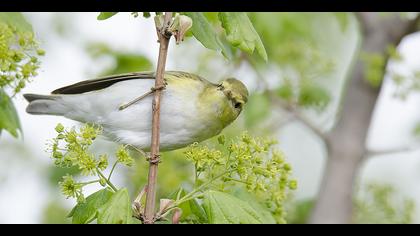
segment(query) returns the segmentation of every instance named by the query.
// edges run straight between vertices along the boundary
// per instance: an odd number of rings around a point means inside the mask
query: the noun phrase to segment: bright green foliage
[[[120,146],[116,152],[116,160],[113,165],[109,176],[106,178],[102,172],[108,168],[108,156],[104,154],[100,155],[96,155],[90,152],[89,149],[93,142],[101,133],[102,128],[86,124],[78,130],[74,128],[70,129],[66,129],[62,124],[58,124],[55,129],[57,133],[57,137],[51,140],[48,150],[50,152],[55,165],[61,168],[72,168],[77,167],[84,176],[95,176],[94,180],[87,182],[78,182],[69,174],[65,175],[60,183],[62,193],[67,197],[77,198],[78,203],[69,216],[72,217],[72,223],[89,223],[98,217],[98,222],[105,223],[123,223],[132,222],[124,218],[122,214],[129,214],[131,218],[131,207],[128,207],[130,213],[128,211],[126,205],[131,206],[131,204],[126,189],[119,190],[109,181],[118,163],[126,166],[130,166],[135,162],[124,145]],[[98,183],[104,188],[84,199],[83,186]],[[123,208],[124,213],[120,212]]]
[[[100,74],[106,75],[115,74],[129,73],[135,71],[149,71],[153,69],[153,64],[148,58],[141,54],[137,53],[126,52],[119,50],[114,50],[108,46],[104,44],[100,43],[94,43],[96,44],[91,44],[86,48],[90,54],[94,59],[106,58],[110,57],[113,61],[113,65],[107,67],[107,69]]]
[[[397,89],[394,93],[395,96],[401,99],[406,99],[408,95],[409,95],[413,92],[420,91],[420,70],[415,70],[410,72],[407,74],[403,75],[396,72],[391,72],[390,75],[392,79],[395,83],[397,85]]]
[[[197,199],[192,199],[179,204],[176,206],[182,211],[181,218],[181,222],[186,223],[193,224],[208,223],[208,220],[207,215],[203,207],[199,202]],[[181,188],[169,195],[170,200],[171,199],[179,199],[186,196],[187,192],[182,188]]]
[[[191,30],[192,33],[197,40],[205,47],[212,50],[221,51],[223,55],[228,59],[230,55],[229,48],[224,45],[219,37],[218,33],[214,26],[210,23],[204,14],[200,12],[186,12],[182,14],[189,16],[193,20],[193,24]]]
[[[292,190],[296,188],[296,181],[290,179],[291,165],[285,162],[283,154],[274,148],[276,141],[269,139],[254,138],[245,133],[241,137],[229,142],[223,141],[223,137],[219,139],[219,145],[217,149],[212,149],[205,146],[194,144],[187,148],[185,152],[186,157],[193,162],[196,170],[196,185],[198,189],[204,188],[211,184],[211,189],[228,192],[239,184],[254,194],[265,203],[265,206],[271,211],[277,222],[283,223],[285,214],[283,207],[283,203],[286,199],[288,190]]]
[[[404,224],[413,223],[413,221],[415,210],[415,204],[413,200],[408,198],[400,199],[397,197],[395,189],[391,185],[377,184],[368,184],[364,189],[364,194],[355,200],[356,213],[353,220],[357,223],[386,224]]]
[[[278,87],[265,88],[268,90],[274,90],[277,95],[284,100],[292,105],[300,105],[305,108],[321,111],[329,104],[331,93],[328,89],[326,78],[332,74],[336,68],[335,58],[331,57],[323,48],[324,41],[319,40],[319,27],[311,27],[317,23],[322,24],[334,17],[341,19],[340,24],[344,29],[348,23],[349,17],[347,13],[333,14],[334,15],[324,14],[323,15],[308,13],[251,13],[249,14],[254,26],[263,37],[261,38],[270,59],[269,63],[274,65],[282,72],[278,74]],[[256,70],[264,71],[267,67],[252,58],[247,59]],[[273,22],[276,22],[276,27],[273,27]],[[266,79],[262,75],[260,79]],[[312,101],[313,97],[317,101]]]
[[[98,212],[97,220],[99,224],[128,224],[132,222],[132,215],[131,204],[127,189],[125,188],[114,193],[106,203],[99,207]]]
[[[227,40],[235,47],[237,47],[246,52],[252,54],[256,50],[259,55],[266,61],[269,60],[265,49],[260,37],[254,28],[250,20],[245,12],[220,12],[218,16],[223,28],[225,29]]]
[[[419,91],[420,89],[420,69],[414,69],[403,72],[400,72],[396,70],[389,69],[387,72],[397,87],[394,93],[394,96],[401,99],[406,99],[408,95],[412,92]],[[387,52],[392,62],[400,64],[405,62],[403,57],[393,45],[387,47]]]
[[[337,21],[339,22],[340,26],[340,27],[342,30],[342,32],[345,32],[347,30],[349,23],[349,18],[348,13],[342,12],[336,12],[335,14],[334,12],[334,17],[335,15]]]
[[[21,128],[19,119],[15,108],[9,96],[1,89],[0,90],[0,134],[3,129],[7,130],[7,131],[15,137],[18,137],[18,132]]]
[[[110,18],[118,13],[119,12],[101,12],[97,17],[98,20],[105,20]]]
[[[36,76],[40,63],[37,57],[42,56],[46,53],[39,47],[38,43],[35,39],[31,26],[20,13],[12,12],[8,13],[0,13],[0,135],[3,129],[6,130],[15,137],[18,137],[18,130],[20,130],[20,122],[13,104],[9,96],[6,91],[11,90],[13,96],[21,91],[26,85],[32,77]]]
[[[261,212],[254,209],[246,202],[231,195],[221,192],[209,190],[205,193],[204,197],[204,201],[203,205],[206,212],[209,217],[209,223],[214,224],[247,224],[276,223],[272,217],[270,221],[267,222],[261,214]]]
[[[363,65],[366,67],[365,72],[365,79],[374,87],[378,87],[381,85],[385,72],[385,67],[386,59],[384,55],[377,53],[362,53],[361,56],[362,61],[366,64]]]
[[[66,205],[61,201],[58,199],[52,199],[45,205],[43,209],[41,223],[44,224],[67,224],[71,223],[71,220],[65,217],[68,215],[68,209]]]
[[[66,130],[64,128],[61,124],[58,124],[55,129],[58,134],[56,138],[53,139],[50,145],[50,149],[54,163],[58,166],[63,167],[67,167],[78,166],[84,175],[96,175],[96,168],[99,168],[99,161],[95,158],[94,154],[90,153],[88,149],[93,142],[94,139],[100,134],[101,130],[100,128],[87,125],[81,128],[79,132],[76,131],[76,129]]]
[[[222,12],[218,14],[219,23],[215,21],[215,15],[211,13],[193,12],[182,12],[182,15],[185,15],[191,18],[193,23],[192,26],[191,31],[195,38],[205,47],[212,50],[220,51],[224,57],[230,60],[233,60],[232,51],[230,45],[250,54],[252,54],[256,50],[258,54],[266,61],[268,60],[267,53],[259,35],[254,28],[252,23],[248,17],[247,13],[241,12]],[[104,20],[114,16],[118,12],[101,12],[96,19],[100,20]],[[225,32],[225,37],[221,37],[222,35],[217,24],[217,23],[221,24]],[[146,18],[150,18],[150,12],[144,12],[143,15]],[[138,12],[132,12],[133,17],[138,17]],[[156,12],[155,15],[161,15],[161,12]],[[186,33],[187,37],[190,34]]]
[[[40,50],[38,43],[35,39],[32,28],[19,13],[1,13],[0,18],[0,88],[4,88],[8,87],[13,89],[14,94],[19,93],[22,88],[30,81],[30,78],[37,75],[37,71],[40,63],[37,57],[44,55],[45,53],[41,48]]]
[[[66,196],[69,197],[77,198],[78,201],[82,202],[84,201],[84,197],[82,191],[82,184],[76,183],[72,176],[68,175],[66,175],[62,178],[64,179],[60,182],[58,183],[60,184],[62,193]]]
[[[330,95],[324,88],[317,84],[310,81],[307,81],[303,83],[300,87],[298,99],[298,104],[303,107],[307,108],[309,107],[314,108],[319,111],[322,111],[328,104],[330,100],[331,100]]]
[[[415,136],[420,136],[420,123],[418,123],[415,127],[413,131],[413,132]]]
[[[308,223],[310,216],[315,204],[315,200],[313,199],[306,199],[304,200],[303,200],[288,202],[288,206],[287,211],[288,211],[287,218],[287,222],[290,224],[304,224]]]
[[[116,153],[117,160],[118,162],[127,166],[132,166],[134,162],[134,160],[129,153],[125,146],[121,145],[118,149]]]
[[[76,205],[68,215],[68,217],[72,217],[72,224],[86,224],[91,222],[96,218],[98,213],[98,209],[107,202],[108,202],[113,194],[112,190],[107,189],[103,189],[96,192],[87,197],[85,201]]]
[[[388,45],[386,54],[385,55],[377,53],[369,53],[365,52],[361,54],[361,58],[366,68],[365,73],[365,79],[374,87],[379,87],[382,83],[386,70],[386,61],[389,59],[395,62],[399,62],[403,61],[403,58],[394,45]],[[393,71],[389,71],[392,78],[397,85],[401,85],[404,80],[405,80],[404,76],[400,75]]]
[[[256,93],[252,93],[248,100],[247,107],[244,111],[245,124],[247,128],[254,127],[261,122],[270,115],[270,110],[271,112],[269,97],[264,94]]]
[[[292,83],[288,80],[284,80],[286,81],[281,85],[278,88],[276,92],[277,95],[284,100],[288,102],[292,102],[295,95],[295,91],[294,91]]]

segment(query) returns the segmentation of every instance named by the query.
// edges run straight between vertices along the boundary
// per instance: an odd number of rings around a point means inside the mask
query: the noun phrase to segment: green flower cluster
[[[243,184],[247,190],[263,200],[271,211],[279,223],[283,223],[285,215],[283,204],[287,196],[288,190],[293,190],[297,188],[297,181],[290,178],[292,168],[285,160],[283,153],[275,148],[276,140],[270,139],[252,137],[247,133],[245,133],[230,142],[226,142],[226,138],[223,135],[218,137],[218,141],[219,145],[218,149],[211,149],[205,146],[201,146],[196,143],[188,147],[185,152],[186,157],[194,163],[196,172],[196,185],[203,185],[210,182],[212,186],[217,188],[222,191],[226,191],[238,185],[238,183]]]
[[[37,56],[43,56],[45,53],[39,46],[32,32],[22,32],[17,30],[16,27],[0,22],[0,89],[7,86],[12,88],[15,94],[25,87],[26,83],[30,81],[30,77],[36,76],[40,63]]]
[[[63,194],[68,197],[78,198],[78,201],[84,201],[82,189],[86,184],[99,183],[104,187],[109,187],[115,191],[118,191],[110,181],[111,176],[117,164],[122,164],[131,167],[134,161],[125,146],[121,145],[116,152],[116,160],[110,172],[109,177],[105,177],[102,171],[106,170],[109,166],[108,157],[105,153],[97,156],[89,151],[89,149],[96,137],[101,134],[102,130],[100,127],[89,125],[85,125],[78,130],[74,128],[67,130],[62,124],[58,124],[55,129],[57,133],[57,137],[52,139],[52,141],[49,145],[48,152],[50,152],[55,165],[62,168],[78,167],[84,176],[96,176],[99,178],[85,183],[75,181],[72,176],[68,175],[63,177],[63,181],[60,184]]]
[[[75,181],[71,175],[65,175],[64,177],[63,175],[63,180],[60,182],[58,183],[60,184],[62,193],[66,196],[76,198],[78,202],[83,202],[85,198],[82,192],[82,189],[83,185],[79,183],[75,182]]]

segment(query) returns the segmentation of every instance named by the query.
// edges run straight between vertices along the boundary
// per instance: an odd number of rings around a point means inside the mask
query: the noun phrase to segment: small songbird
[[[103,129],[103,135],[113,141],[134,146],[145,151],[150,151],[152,123],[152,93],[155,82],[154,72],[139,72],[105,77],[81,82],[55,90],[51,95],[23,94],[29,104],[26,110],[29,114],[42,115],[51,115],[62,116],[79,122],[100,125]],[[229,78],[218,84],[214,84],[197,75],[189,73],[176,71],[167,71],[164,76],[165,87],[162,92],[160,115],[160,150],[167,151],[182,148],[195,142],[199,142],[217,135],[239,116],[248,97],[248,91],[245,85],[237,79]],[[143,94],[149,94],[136,101]]]

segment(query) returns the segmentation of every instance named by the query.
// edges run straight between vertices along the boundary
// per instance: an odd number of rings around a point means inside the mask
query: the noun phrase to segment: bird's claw
[[[146,158],[147,161],[151,164],[156,164],[161,163],[160,157],[161,156],[157,154],[156,156],[155,154],[153,158],[149,156],[149,157]]]
[[[151,91],[154,92],[158,90],[162,90],[166,89],[166,85],[159,85],[161,86],[153,87],[152,86]]]

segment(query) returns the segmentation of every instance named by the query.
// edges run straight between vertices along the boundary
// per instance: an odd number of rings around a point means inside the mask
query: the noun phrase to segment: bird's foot
[[[158,90],[162,90],[166,89],[166,85],[164,84],[156,87],[152,87],[151,90],[153,92],[154,92]]]
[[[152,157],[150,156],[145,159],[151,164],[156,164],[161,163],[160,156],[161,155],[155,155]]]

